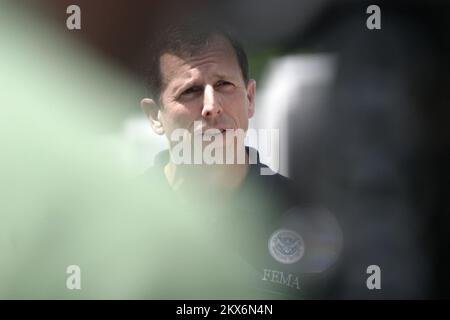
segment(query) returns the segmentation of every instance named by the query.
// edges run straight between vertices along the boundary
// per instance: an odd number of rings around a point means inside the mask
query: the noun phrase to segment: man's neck
[[[239,187],[246,178],[249,168],[248,153],[245,154],[246,160],[244,164],[218,164],[208,165],[204,164],[200,165],[188,165],[184,164],[178,165],[174,163],[170,160],[164,168],[165,177],[174,191],[185,191],[189,192],[194,190],[198,190],[199,187],[212,191],[232,191]]]

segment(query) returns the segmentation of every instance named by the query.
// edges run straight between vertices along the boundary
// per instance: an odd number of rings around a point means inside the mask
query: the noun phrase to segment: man
[[[248,122],[255,112],[256,82],[249,78],[247,57],[240,44],[220,31],[211,31],[205,32],[194,26],[195,30],[170,29],[165,40],[156,51],[159,58],[149,71],[151,88],[154,94],[154,99],[146,98],[141,101],[142,108],[148,117],[154,131],[158,134],[167,136],[172,151],[177,141],[171,139],[175,130],[184,129],[193,135],[201,136],[203,148],[210,143],[204,139],[207,134],[216,141],[220,138],[224,141],[219,145],[224,155],[229,151],[239,151],[243,146],[243,140],[234,135],[231,140],[226,138],[226,132],[245,132],[248,128]],[[236,160],[238,152],[235,152],[232,164],[192,166],[193,159],[186,165],[178,165],[171,161],[164,165],[164,174],[171,187],[175,190],[189,190],[193,179],[197,183],[206,182],[209,187],[228,190],[237,188],[243,183],[249,172],[248,154],[245,155],[246,159],[240,163]]]
[[[243,133],[247,132],[249,119],[255,114],[256,81],[249,78],[247,57],[241,45],[227,31],[198,24],[186,24],[168,28],[162,38],[153,43],[148,72],[152,97],[143,99],[141,105],[155,133],[168,136],[170,150],[157,155],[154,166],[147,174],[148,179],[158,179],[162,188],[173,190],[178,199],[184,197],[200,204],[209,203],[203,207],[206,219],[211,217],[210,211],[215,213],[213,220],[225,230],[239,230],[236,235],[228,239],[230,246],[239,251],[254,267],[257,286],[267,292],[298,297],[305,296],[299,276],[307,236],[299,226],[310,214],[298,207],[300,202],[290,180],[278,174],[261,174],[267,167],[259,162],[259,158],[250,147],[244,148]],[[212,161],[204,151],[214,144],[211,154],[220,161]],[[200,162],[195,161],[199,140],[202,151]],[[179,144],[188,141],[183,150],[179,152]],[[244,155],[240,156],[239,150],[245,150]]]

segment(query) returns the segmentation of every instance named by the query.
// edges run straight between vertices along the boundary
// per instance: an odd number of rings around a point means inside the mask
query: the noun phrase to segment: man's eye
[[[216,87],[225,86],[232,85],[232,83],[224,80],[221,80],[216,83]]]
[[[200,88],[198,87],[191,87],[189,88],[184,91],[183,91],[181,95],[183,96],[190,95],[196,93],[200,91]]]

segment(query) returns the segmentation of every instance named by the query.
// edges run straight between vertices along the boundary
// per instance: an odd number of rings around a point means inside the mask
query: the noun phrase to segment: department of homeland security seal
[[[300,235],[294,231],[286,229],[279,229],[274,232],[271,236],[268,243],[268,248],[270,253],[274,259],[281,263],[286,264],[292,264],[297,262],[303,257],[305,249],[304,241]]]

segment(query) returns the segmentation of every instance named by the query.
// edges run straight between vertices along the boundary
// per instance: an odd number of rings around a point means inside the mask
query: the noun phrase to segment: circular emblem
[[[298,262],[302,258],[304,254],[305,248],[304,242],[302,238],[299,234],[294,231],[286,229],[279,229],[272,234],[269,240],[268,244],[268,248],[270,253],[274,259],[281,263],[286,264],[290,264]]]

